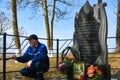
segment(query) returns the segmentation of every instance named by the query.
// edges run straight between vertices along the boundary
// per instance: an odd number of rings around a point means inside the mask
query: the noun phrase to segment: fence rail
[[[6,72],[6,57],[7,55],[13,53],[14,54],[16,53],[11,51],[15,51],[16,48],[15,47],[11,47],[10,49],[14,49],[15,50],[10,50],[8,49],[6,43],[7,45],[7,41],[10,41],[7,39],[11,39],[8,37],[13,37],[18,35],[12,35],[4,33],[5,34],[0,34],[0,36],[3,36],[3,40],[2,38],[3,42],[3,48],[1,47],[0,53],[2,54],[3,58],[2,57],[3,63],[3,72],[0,72],[0,74],[3,74],[3,80],[6,80],[6,73],[16,72],[19,72],[17,71],[8,71]],[[56,66],[51,66],[51,68],[56,68],[58,65],[58,59],[59,61],[58,57],[59,59],[59,54],[62,49],[63,48],[67,46],[71,46],[70,45],[72,41],[72,39],[54,39],[54,41],[53,39],[54,43],[52,43],[56,45],[53,45],[54,51],[51,51],[56,54]],[[26,36],[17,36],[21,38],[20,39],[22,42],[21,41],[22,45],[23,45],[25,41],[25,39],[28,37]],[[37,38],[42,41],[41,42],[45,43],[46,45],[47,43],[47,39],[43,38]],[[25,43],[26,47],[25,45],[24,48],[25,50],[25,46],[27,49],[27,46]],[[27,43],[29,41],[25,42]],[[4,52],[1,51],[2,49],[3,51]],[[64,42],[65,40],[65,44]],[[24,53],[24,49],[23,51]]]
[[[7,55],[11,53],[15,54],[15,52],[9,52],[9,51],[9,49],[7,47],[7,41],[10,41],[7,39],[11,39],[8,37],[13,37],[18,35],[14,35],[3,33],[5,34],[0,34],[0,36],[4,36],[3,37],[3,39],[0,37],[1,39],[0,40],[2,40],[4,41],[0,43],[0,44],[3,43],[3,47],[0,46],[0,53],[2,54],[3,58],[3,72],[0,72],[0,74],[3,74],[3,80],[6,80],[6,73],[17,72],[20,72],[18,71],[8,71],[6,72],[6,61],[5,60]],[[56,55],[56,66],[57,68],[58,64],[59,55],[62,51],[65,47],[66,49],[66,46],[72,46],[73,44],[72,45],[73,39],[53,39],[53,45],[54,43],[53,48],[53,53],[57,54]],[[22,46],[23,53],[26,47],[27,47],[28,41],[26,41],[27,36],[17,36],[20,37],[21,41],[22,41],[21,44],[23,47]],[[46,44],[47,44],[47,39],[43,38],[37,38],[42,41],[40,42],[42,42]],[[120,37],[108,37],[107,39],[109,40],[110,39],[120,38]],[[110,47],[107,49],[116,49],[114,47]],[[10,49],[17,49],[15,47],[11,47]],[[2,49],[3,51],[4,52],[1,51]],[[52,65],[51,69],[53,67]],[[11,51],[12,51],[14,50],[10,50]]]

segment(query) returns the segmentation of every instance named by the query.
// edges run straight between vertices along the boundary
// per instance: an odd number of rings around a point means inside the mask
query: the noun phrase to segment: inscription
[[[99,41],[98,32],[99,34],[99,26],[100,26],[98,22],[96,20],[93,15],[94,15],[92,10],[94,9],[90,9],[88,13],[86,14],[85,15],[83,11],[85,10],[81,10],[78,17],[75,18],[75,34],[76,32],[75,38],[77,42],[74,43],[79,46],[80,53],[82,60],[87,61],[91,63],[95,61],[95,60],[98,56],[99,54],[98,52],[100,48]]]

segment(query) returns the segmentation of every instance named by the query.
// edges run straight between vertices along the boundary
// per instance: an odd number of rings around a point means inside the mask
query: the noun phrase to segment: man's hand
[[[17,58],[15,54],[14,56],[13,54],[12,59],[15,59],[16,61]]]
[[[32,61],[31,60],[26,63],[26,67],[31,67]]]

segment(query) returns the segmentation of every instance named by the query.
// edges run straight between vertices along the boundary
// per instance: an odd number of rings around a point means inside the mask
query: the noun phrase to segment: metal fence
[[[8,71],[6,72],[6,57],[8,57],[14,54],[16,54],[17,49],[16,49],[14,44],[13,37],[17,35],[13,35],[4,33],[5,34],[0,34],[0,45],[1,43],[0,49],[0,53],[2,57],[3,65],[3,72],[0,72],[2,75],[3,73],[3,80],[6,80],[6,73],[16,72],[19,72],[17,71],[13,71],[15,70],[11,71]],[[53,39],[53,47],[52,54],[48,53],[49,56],[51,57],[55,57],[56,59],[56,66],[50,66],[51,68],[54,67],[54,68],[57,67],[58,63],[58,61],[59,55],[66,46],[72,46],[72,41],[74,40],[70,39]],[[21,52],[22,54],[20,55],[24,54],[25,51],[29,45],[28,42],[28,40],[26,40],[27,36],[17,36],[20,38],[21,48]],[[38,38],[38,39],[40,42],[45,44],[46,46],[47,44],[47,39],[43,38]]]
[[[13,37],[17,35],[13,35],[4,33],[5,34],[0,34],[0,52],[2,57],[3,63],[3,72],[0,72],[2,75],[3,73],[3,80],[6,80],[6,73],[17,72],[19,71],[10,71],[6,72],[6,59],[5,61],[6,57],[7,57],[11,55],[16,54],[17,49],[15,48],[13,40]],[[53,67],[57,67],[58,63],[59,55],[62,51],[64,49],[68,46],[72,46],[73,44],[73,39],[53,39],[53,47],[52,54],[53,55],[49,54],[50,57],[54,56],[56,59],[56,66],[51,66],[51,68]],[[28,41],[27,39],[26,41],[27,36],[17,36],[20,38],[21,48],[21,53],[24,53],[27,47],[29,46]],[[115,41],[116,37],[108,37],[107,40],[108,42],[107,43],[108,47],[108,51],[112,51],[111,52],[115,50]],[[43,38],[39,38],[38,40],[42,43],[45,43],[43,44],[47,45],[47,39]],[[114,46],[109,45],[111,44]],[[113,43],[114,40],[114,45]]]

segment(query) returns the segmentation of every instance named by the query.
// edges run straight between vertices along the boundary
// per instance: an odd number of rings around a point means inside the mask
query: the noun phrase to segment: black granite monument
[[[75,26],[74,39],[73,43],[76,50],[79,52],[80,56],[80,61],[84,61],[86,64],[86,68],[89,65],[93,64],[98,66],[102,71],[103,75],[103,80],[110,80],[111,76],[110,78],[110,67],[108,63],[108,62],[107,58],[108,59],[107,42],[107,18],[105,9],[106,3],[102,3],[102,0],[98,0],[98,3],[96,4],[92,7],[87,0],[86,2],[80,10],[79,13],[76,13],[75,20]]]

